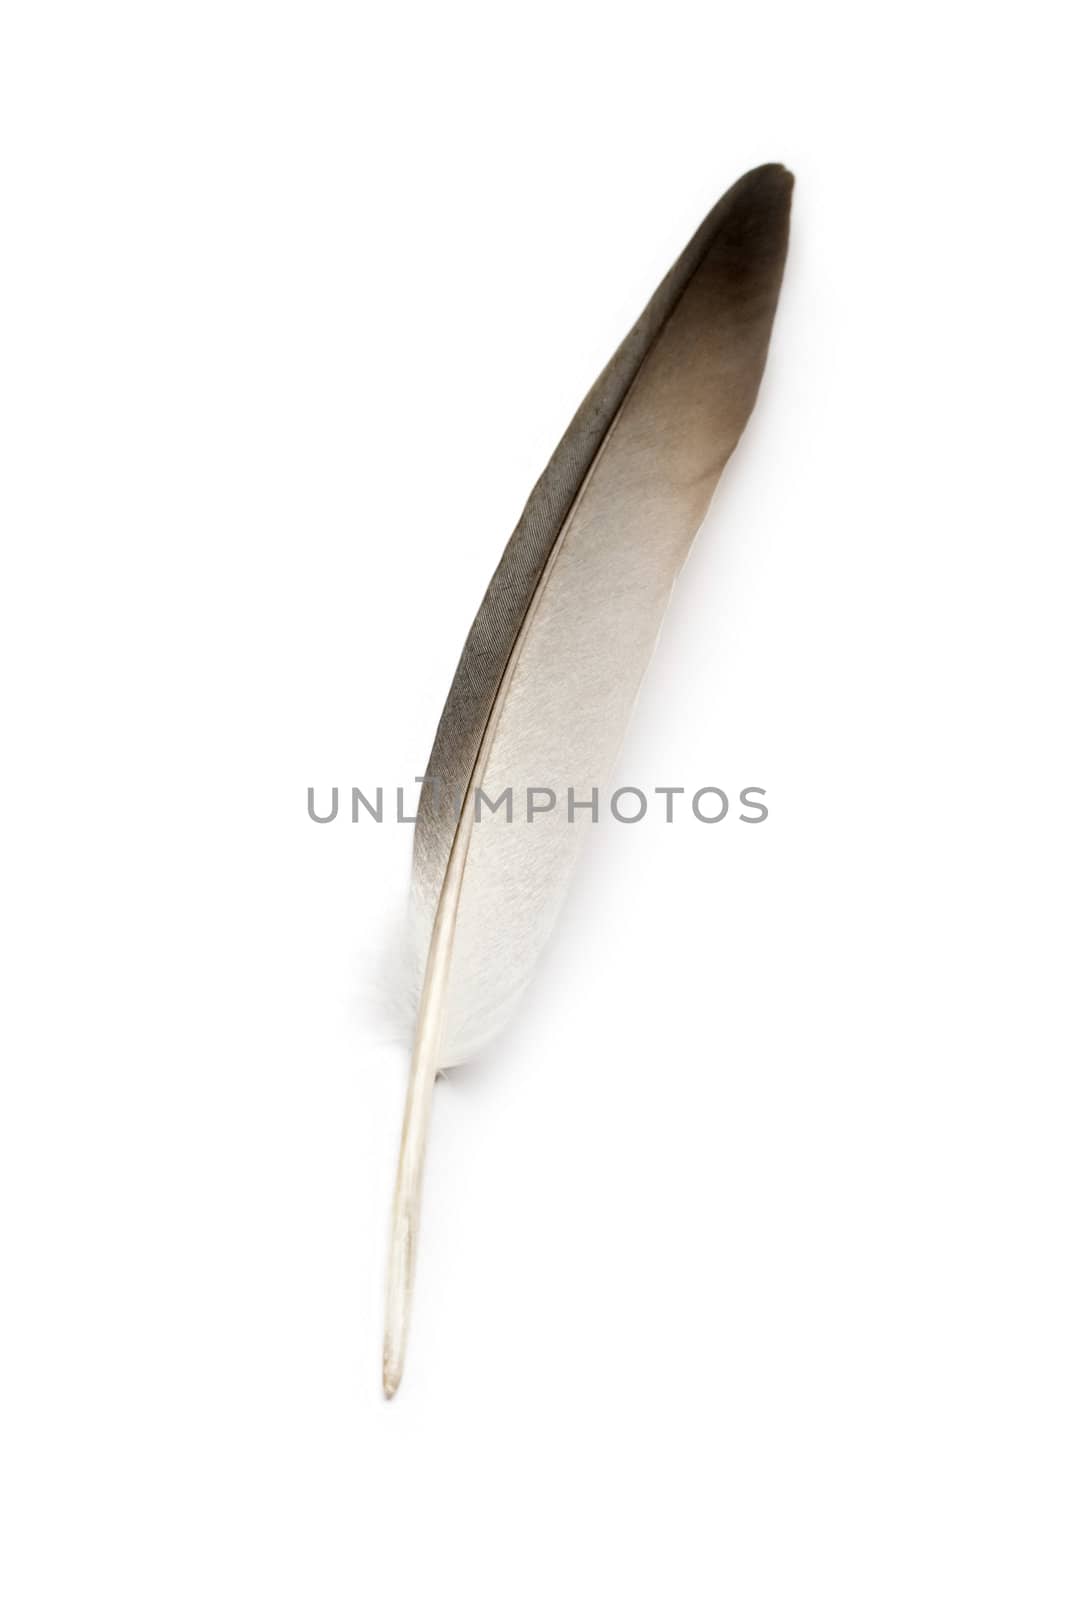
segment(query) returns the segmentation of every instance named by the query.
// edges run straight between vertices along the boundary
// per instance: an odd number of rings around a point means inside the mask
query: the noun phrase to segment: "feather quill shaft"
[[[773,165],[745,175],[710,213],[583,404],[531,496],[471,629],[435,739],[416,826],[413,883],[421,990],[394,1196],[387,1279],[383,1385],[387,1398],[395,1393],[404,1370],[433,1083],[438,1071],[474,1052],[495,1035],[517,1003],[558,909],[584,828],[538,817],[539,828],[478,816],[478,793],[508,783],[594,784],[609,771],[675,579],[718,479],[751,411],[762,372],[785,258],[792,178]]]

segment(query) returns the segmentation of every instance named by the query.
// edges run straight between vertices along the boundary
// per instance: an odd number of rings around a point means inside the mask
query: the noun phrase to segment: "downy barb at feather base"
[[[475,828],[475,793],[543,785],[586,795],[609,776],[673,586],[723,469],[750,415],[763,370],[787,249],[792,177],[782,166],[768,164],[741,177],[708,215],[582,404],[526,504],[471,629],[440,721],[421,793],[414,843],[412,902],[420,996],[393,1205],[387,1276],[383,1385],[390,1398],[402,1379],[409,1326],[424,1162],[434,1079],[440,1071],[471,1056],[496,1036],[516,1006],[555,921],[587,825],[550,812],[527,827],[484,812]]]

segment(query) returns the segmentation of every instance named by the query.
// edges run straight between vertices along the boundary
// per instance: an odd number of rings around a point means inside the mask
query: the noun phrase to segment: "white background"
[[[2,62],[4,911],[1,1587],[10,1600],[616,1596],[1061,1598],[1067,1588],[1063,974],[1062,57],[1044,6],[380,6],[217,3],[11,6]],[[308,821],[305,788],[397,783],[421,773],[462,638],[526,494],[580,397],[710,203],[746,168],[771,159],[797,172],[792,251],[763,395],[681,583],[627,743],[619,782],[766,787],[768,823],[600,828],[525,1013],[485,1062],[437,1093],[409,1373],[391,1407],[378,1388],[384,1240],[406,1066],[378,987],[404,902],[411,829]]]

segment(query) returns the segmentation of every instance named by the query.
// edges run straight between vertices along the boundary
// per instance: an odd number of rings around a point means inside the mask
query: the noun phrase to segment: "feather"
[[[409,1324],[424,1160],[434,1078],[440,1071],[472,1056],[495,1037],[514,1009],[548,938],[592,812],[580,806],[609,776],[676,577],[754,402],[762,374],[786,255],[792,177],[783,167],[769,164],[741,177],[708,215],[580,407],[528,501],[472,625],[438,728],[421,793],[414,842],[412,905],[419,1002],[395,1189],[388,1261],[383,1385],[390,1398],[402,1377]],[[529,789],[555,793],[553,809],[528,813]],[[511,820],[503,798],[511,790]]]

